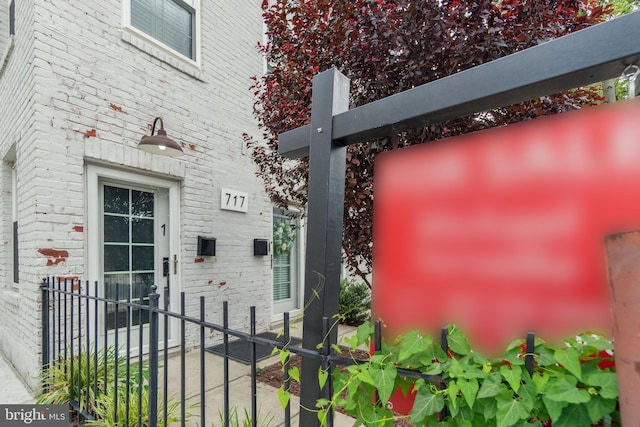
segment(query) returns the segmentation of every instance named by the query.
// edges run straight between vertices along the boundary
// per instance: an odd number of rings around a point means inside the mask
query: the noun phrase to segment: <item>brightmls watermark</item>
[[[68,427],[69,423],[69,405],[63,405],[24,404],[0,404],[0,427],[15,427],[19,426],[42,427]]]

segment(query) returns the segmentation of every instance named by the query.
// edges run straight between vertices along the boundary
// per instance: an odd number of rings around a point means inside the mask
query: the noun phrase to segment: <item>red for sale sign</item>
[[[432,334],[449,323],[457,324],[471,339],[473,347],[492,354],[500,354],[509,342],[531,331],[544,338],[555,339],[590,330],[610,334],[610,310],[603,244],[604,236],[613,232],[640,229],[640,102],[624,102],[564,114],[385,153],[375,161],[373,316],[386,322],[388,334],[393,335],[417,328]]]

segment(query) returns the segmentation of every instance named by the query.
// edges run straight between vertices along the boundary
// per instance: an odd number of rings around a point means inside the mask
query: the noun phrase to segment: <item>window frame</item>
[[[176,2],[180,6],[187,9],[193,13],[192,27],[192,48],[193,58],[188,57],[162,42],[151,35],[135,27],[131,23],[131,0],[123,0],[123,7],[122,38],[127,42],[137,47],[155,57],[171,65],[180,70],[199,77],[197,74],[201,67],[201,6],[202,0],[167,0]]]
[[[18,234],[18,224],[17,191],[18,188],[17,183],[17,171],[16,162],[14,162],[11,167],[11,206],[12,242],[12,275],[14,284],[19,284],[19,257]]]
[[[16,32],[16,0],[0,0],[0,12],[6,19],[6,23],[3,19],[0,28],[0,48],[0,72],[2,71],[8,57],[13,49],[14,39]]]

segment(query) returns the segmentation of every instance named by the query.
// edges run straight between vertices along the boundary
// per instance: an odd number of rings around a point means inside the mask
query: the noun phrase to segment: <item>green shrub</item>
[[[86,420],[85,425],[102,427],[125,426],[127,396],[129,396],[129,426],[138,426],[138,404],[140,400],[142,411],[140,419],[143,427],[148,426],[149,378],[149,369],[146,361],[141,364],[142,377],[137,378],[140,366],[138,362],[131,363],[129,370],[131,374],[129,383],[125,383],[126,371],[126,357],[121,356],[116,359],[116,349],[111,346],[104,350],[99,350],[97,356],[97,372],[94,376],[94,367],[96,359],[94,352],[83,350],[72,359],[60,357],[50,363],[48,370],[42,373],[43,385],[47,391],[38,397],[37,404],[65,404],[77,400],[81,410],[96,414],[96,420]],[[171,399],[167,404],[167,418],[168,424],[179,421],[180,401]],[[163,424],[162,413],[163,402],[158,400],[158,425]],[[113,386],[117,374],[119,381],[116,398],[116,390]],[[114,415],[116,400],[118,413]],[[80,394],[78,397],[78,383],[80,383]],[[86,396],[88,386],[89,400]],[[105,385],[105,370],[106,372],[106,388]],[[94,383],[96,392],[94,395]]]
[[[117,399],[114,387],[109,389],[107,393],[100,395],[97,401],[95,410],[97,418],[94,420],[87,420],[84,424],[88,426],[105,427],[135,427],[139,425],[143,427],[149,426],[149,387],[146,385],[139,386],[135,381],[130,383],[128,389],[125,383],[118,386]],[[180,400],[172,399],[167,402],[167,425],[174,423],[180,420],[179,414],[180,406]],[[164,402],[160,399],[158,400],[157,421],[157,425],[164,425],[163,412]],[[127,412],[126,408],[127,394],[129,398],[128,425],[127,422]],[[139,401],[141,410],[139,418],[138,413]],[[117,401],[117,413],[114,412]]]
[[[229,409],[229,427],[248,427],[252,426],[252,418],[250,413],[245,407],[244,412],[244,418],[240,418],[238,414],[237,408],[233,407]],[[272,415],[268,414],[263,417],[260,410],[257,415],[257,420],[256,424],[261,427],[270,427],[273,422],[274,418]],[[221,411],[219,414],[220,424],[222,426],[224,426],[224,415]],[[215,427],[215,424],[212,424],[212,427]]]
[[[107,384],[112,383],[114,379],[116,370],[116,350],[111,346],[106,349],[106,358],[104,349],[99,351],[97,357],[97,372],[94,378],[94,367],[96,359],[94,352],[81,351],[79,355],[75,355],[72,364],[70,358],[59,358],[50,362],[48,370],[44,371],[41,376],[43,386],[47,391],[40,395],[37,400],[37,404],[64,404],[77,400],[81,411],[85,410],[92,411],[95,399],[94,388],[99,394],[105,391],[105,369],[106,373]],[[118,371],[123,373],[126,366],[126,360],[121,356],[118,360]],[[89,393],[88,403],[86,393],[88,387]]]
[[[340,307],[339,312],[340,318],[342,323],[358,325],[370,319],[370,315],[371,299],[369,287],[364,283],[349,279],[342,279],[340,283],[340,290],[339,301]]]

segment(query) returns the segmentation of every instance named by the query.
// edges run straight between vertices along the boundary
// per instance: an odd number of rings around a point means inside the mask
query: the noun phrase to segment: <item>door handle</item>
[[[177,264],[178,262],[177,255],[174,254],[173,259],[173,261],[174,273],[173,273],[174,275],[177,274]]]

